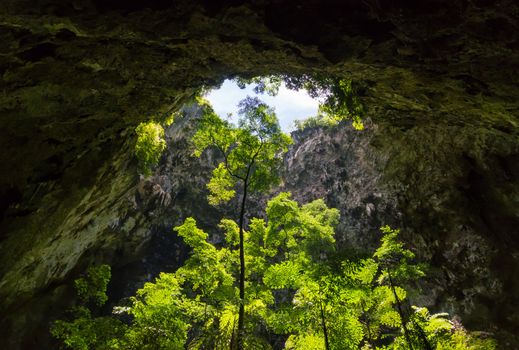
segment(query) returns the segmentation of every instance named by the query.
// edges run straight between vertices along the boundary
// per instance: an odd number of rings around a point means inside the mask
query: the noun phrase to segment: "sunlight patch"
[[[236,121],[238,113],[238,102],[248,96],[257,96],[267,104],[274,108],[279,120],[281,128],[285,132],[289,132],[296,129],[294,122],[296,120],[302,120],[316,115],[318,112],[319,101],[309,96],[306,90],[302,89],[298,91],[289,89],[282,83],[276,96],[270,96],[266,93],[262,94],[258,94],[253,90],[254,84],[250,84],[246,85],[245,89],[241,89],[234,80],[225,80],[220,89],[211,90],[205,97],[211,104],[216,113],[223,117],[231,115],[231,121]]]

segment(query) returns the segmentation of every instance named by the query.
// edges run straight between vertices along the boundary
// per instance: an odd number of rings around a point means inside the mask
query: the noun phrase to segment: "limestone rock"
[[[519,88],[519,8],[515,0],[457,1],[438,0],[408,1],[224,0],[162,1],[72,0],[3,0],[0,11],[0,341],[5,349],[48,348],[48,321],[68,305],[66,286],[92,262],[111,263],[123,276],[124,265],[138,265],[159,230],[153,221],[171,210],[172,217],[164,232],[187,215],[204,213],[204,225],[211,225],[219,213],[203,204],[205,172],[216,159],[202,159],[197,174],[181,172],[196,165],[183,156],[166,156],[165,171],[178,177],[164,178],[160,172],[140,183],[132,156],[133,130],[139,122],[177,110],[203,85],[215,85],[233,75],[250,76],[275,73],[295,74],[310,73],[353,78],[373,126],[364,139],[342,132],[307,131],[288,159],[286,185],[301,200],[321,195],[353,220],[341,223],[344,241],[370,245],[375,237],[356,235],[363,229],[373,233],[379,221],[392,221],[405,229],[407,241],[435,268],[431,302],[460,313],[470,327],[498,332],[504,349],[516,347],[519,322],[514,306],[518,304],[519,228]],[[310,183],[314,186],[296,194],[297,186]],[[181,259],[181,251],[172,251],[173,259]]]

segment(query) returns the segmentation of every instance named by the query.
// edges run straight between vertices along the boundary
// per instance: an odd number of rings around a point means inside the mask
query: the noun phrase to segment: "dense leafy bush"
[[[467,332],[460,323],[449,319],[447,314],[432,314],[424,307],[408,308],[406,283],[424,276],[424,266],[416,263],[414,254],[398,240],[399,231],[386,226],[382,228],[381,244],[371,258],[337,261],[330,260],[335,248],[334,229],[340,215],[336,209],[329,209],[321,199],[301,206],[290,198],[290,193],[281,193],[267,203],[266,219],[252,219],[248,230],[244,232],[244,249],[247,268],[244,304],[245,316],[243,345],[245,349],[271,349],[272,337],[285,337],[285,349],[395,349],[456,349],[491,350],[496,346],[492,339]],[[133,298],[129,307],[116,309],[131,315],[131,324],[124,324],[113,316],[94,317],[89,309],[83,306],[75,309],[73,321],[57,321],[51,331],[69,349],[185,349],[235,349],[240,296],[237,282],[239,275],[238,224],[229,219],[222,220],[220,227],[226,237],[226,246],[218,247],[208,242],[209,235],[197,226],[194,218],[189,218],[175,230],[192,251],[190,256],[175,273],[162,273],[154,283],[147,283]],[[106,285],[106,267],[88,272],[76,285],[85,302],[98,300]]]
[[[241,106],[242,119],[237,127],[221,120],[208,105],[205,109],[200,129],[194,136],[195,155],[200,155],[208,146],[219,150],[224,160],[214,171],[208,186],[212,205],[227,201],[236,195],[235,187],[241,186],[241,205],[238,222],[227,218],[222,219],[219,226],[225,237],[225,243],[217,246],[209,242],[209,234],[197,226],[195,218],[188,218],[174,230],[190,249],[190,256],[175,273],[163,273],[152,283],[146,283],[131,300],[130,306],[114,308],[114,316],[101,315],[99,308],[107,301],[106,291],[111,269],[105,265],[89,269],[85,276],[76,280],[75,285],[81,305],[72,310],[70,319],[56,321],[50,331],[66,348],[78,350],[95,349],[272,349],[271,344],[285,339],[285,349],[305,349],[344,350],[354,349],[407,350],[444,350],[451,349],[492,350],[497,346],[492,339],[465,330],[458,321],[448,319],[448,314],[432,314],[424,307],[411,307],[408,296],[409,286],[425,275],[425,266],[417,262],[415,254],[399,240],[399,231],[386,226],[381,228],[381,243],[370,258],[336,260],[334,229],[339,220],[339,210],[328,208],[322,199],[302,205],[291,199],[290,193],[281,193],[267,202],[264,218],[245,219],[247,190],[267,190],[276,180],[282,153],[286,151],[291,140],[281,132],[273,111],[258,99],[246,99]],[[152,124],[143,124],[139,130],[141,156],[148,165],[158,160],[157,152],[163,148],[163,130]],[[351,116],[361,112],[351,94],[351,82],[339,83],[338,87],[344,95],[341,101],[330,98],[326,113],[342,113]],[[120,321],[121,314],[126,314],[125,323]]]
[[[137,135],[137,139],[135,147],[135,154],[140,164],[141,169],[144,174],[148,175],[151,173],[150,168],[158,163],[162,154],[166,147],[166,143],[164,139],[164,129],[160,124],[153,122],[146,122],[140,124],[135,130]]]

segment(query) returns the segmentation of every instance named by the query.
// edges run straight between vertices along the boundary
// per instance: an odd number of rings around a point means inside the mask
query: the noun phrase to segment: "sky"
[[[293,121],[297,119],[304,119],[317,114],[318,105],[318,101],[310,97],[305,90],[295,91],[287,89],[284,84],[281,86],[277,95],[273,97],[266,94],[255,94],[253,90],[253,85],[248,85],[244,90],[240,89],[232,80],[226,80],[218,90],[213,90],[206,95],[206,99],[210,101],[216,113],[222,117],[226,117],[228,113],[233,113],[234,119],[237,115],[237,106],[240,101],[248,95],[252,97],[256,96],[270,106],[274,108],[280,122],[280,125],[283,131],[288,132],[295,130]]]

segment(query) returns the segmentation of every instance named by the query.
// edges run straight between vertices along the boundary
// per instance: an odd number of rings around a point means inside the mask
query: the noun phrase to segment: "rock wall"
[[[420,259],[429,263],[428,277],[421,285],[423,295],[413,301],[436,310],[458,315],[469,328],[492,332],[501,338],[504,348],[513,348],[515,339],[515,278],[518,271],[515,229],[518,169],[514,160],[518,152],[517,144],[504,141],[499,131],[482,130],[480,134],[470,134],[461,128],[444,129],[434,125],[404,129],[368,122],[364,131],[355,131],[349,124],[333,129],[312,128],[293,133],[295,143],[285,157],[282,185],[270,194],[252,196],[250,205],[249,216],[260,215],[268,198],[278,191],[290,191],[295,199],[302,203],[323,197],[329,206],[341,209],[341,220],[337,230],[338,248],[371,253],[378,244],[380,236],[379,227],[386,224],[401,228],[404,240],[418,255]],[[213,232],[212,241],[221,240],[216,224],[223,215],[233,217],[237,211],[232,201],[228,207],[212,208],[207,203],[205,186],[218,159],[208,151],[201,160],[190,157],[189,139],[195,124],[197,108],[185,109],[185,117],[167,130],[168,148],[153,177],[141,181],[136,194],[148,218],[146,225],[151,238],[146,250],[133,265],[123,265],[114,277],[127,283],[117,296],[128,295],[162,270],[173,270],[187,253],[170,229],[189,216],[194,216],[202,226]],[[150,191],[141,191],[144,183]],[[503,251],[509,252],[511,256],[502,256]]]
[[[500,131],[482,129],[476,134],[471,128],[430,125],[403,129],[381,125],[369,125],[366,131],[356,132],[349,128],[325,131],[318,129],[308,130],[297,136],[298,141],[287,157],[285,188],[293,191],[298,199],[306,201],[319,197],[325,198],[328,204],[341,210],[341,222],[338,228],[338,246],[369,250],[374,248],[380,237],[378,229],[383,223],[401,228],[403,238],[422,260],[430,264],[427,280],[421,285],[423,295],[414,301],[436,310],[460,316],[467,327],[492,332],[499,337],[503,348],[512,349],[516,347],[517,321],[516,279],[519,269],[518,261],[517,210],[519,169],[517,165],[517,144]]]
[[[515,279],[519,266],[517,262],[517,238],[514,234],[517,212],[514,202],[518,196],[517,185],[519,175],[513,161],[519,149],[487,130],[478,135],[467,135],[462,128],[451,128],[450,132],[436,130],[436,126],[406,129],[374,124],[367,119],[365,131],[355,131],[349,124],[331,129],[313,128],[293,133],[295,142],[285,157],[282,185],[269,194],[251,196],[249,216],[261,215],[268,198],[280,191],[290,191],[295,199],[302,203],[323,197],[328,205],[341,210],[341,220],[337,230],[337,243],[340,250],[371,253],[380,240],[379,227],[386,224],[402,229],[402,237],[421,259],[430,264],[427,279],[421,284],[422,294],[414,302],[459,316],[468,328],[492,332],[501,339],[504,348],[513,348],[515,340]],[[127,282],[124,293],[130,294],[146,280],[163,270],[173,270],[187,253],[171,228],[189,216],[194,216],[201,225],[213,233],[212,240],[217,243],[222,238],[216,225],[222,216],[234,217],[238,209],[233,201],[227,207],[213,208],[207,204],[205,186],[218,159],[209,151],[200,159],[191,158],[189,143],[196,117],[196,108],[186,109],[185,117],[167,131],[168,149],[154,175],[143,183],[154,183],[155,191],[137,195],[147,199],[143,211],[149,214],[147,225],[152,238],[139,263],[146,273],[139,272],[134,265],[122,266],[119,278]],[[511,253],[510,257],[499,254],[505,250]],[[488,179],[490,168],[495,177]],[[162,192],[169,196],[164,202]]]
[[[353,78],[374,129],[365,152],[345,152],[351,136],[313,131],[302,141],[299,155],[309,161],[292,160],[293,178],[287,177],[286,187],[294,191],[306,182],[316,184],[310,192],[297,194],[302,200],[318,194],[358,221],[343,222],[344,241],[370,244],[374,239],[354,234],[365,229],[372,233],[381,221],[392,220],[406,229],[408,239],[437,269],[434,302],[460,311],[475,328],[496,329],[509,335],[519,334],[516,301],[518,201],[519,49],[519,7],[513,0],[481,1],[333,1],[300,0],[144,1],[5,0],[0,9],[0,338],[7,349],[42,348],[46,320],[65,307],[66,284],[92,262],[108,262],[117,267],[136,263],[147,249],[142,243],[162,230],[150,224],[157,210],[147,201],[192,205],[200,183],[184,188],[160,175],[139,182],[131,155],[133,131],[138,122],[178,110],[201,85],[214,85],[233,75],[251,76],[272,73],[298,74],[314,73]],[[182,208],[170,221],[193,212],[215,213],[197,203],[192,211]],[[193,177],[181,171],[184,158],[180,157],[169,168],[180,178]],[[332,152],[322,174],[315,152]],[[351,141],[359,148],[364,141]],[[366,196],[356,192],[366,187]]]

